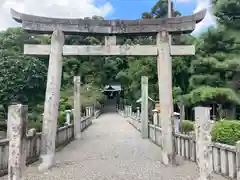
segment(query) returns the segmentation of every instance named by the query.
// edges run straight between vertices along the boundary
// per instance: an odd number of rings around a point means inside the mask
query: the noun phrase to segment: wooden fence
[[[96,110],[94,114],[95,118],[97,118],[101,115],[101,111],[99,110],[97,110],[97,112]]]
[[[237,170],[240,169],[240,162],[238,162],[238,159],[240,159],[240,142],[235,146],[230,146],[225,144],[217,143],[212,143],[212,167],[214,172],[218,174],[222,175],[231,179],[233,179],[240,178],[240,173],[238,176]],[[184,157],[185,160],[196,162],[196,143],[194,133],[189,135],[177,133],[175,133],[176,150],[177,154],[178,155]],[[149,124],[149,139],[154,143],[159,146],[161,146],[161,140],[162,136],[161,132],[161,127],[157,126],[158,125]],[[137,119],[135,115],[128,119],[129,123],[139,131],[141,131],[141,123],[138,118]],[[118,113],[123,114],[121,111]]]
[[[40,156],[41,137],[41,133],[35,133],[37,134],[28,135],[27,138],[27,164],[29,164],[38,161]],[[67,125],[63,127],[61,127],[57,130],[56,141],[56,149],[58,150],[65,146],[74,139],[74,126],[72,125]],[[7,174],[8,170],[8,162],[9,152],[8,147],[9,149],[9,143],[8,139],[3,139],[1,140],[0,141],[0,176]],[[84,117],[82,121],[81,122],[81,130],[83,131],[92,124],[92,117]]]

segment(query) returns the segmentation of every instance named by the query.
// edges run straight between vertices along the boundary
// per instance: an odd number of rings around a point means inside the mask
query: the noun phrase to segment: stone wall
[[[28,133],[27,138],[27,164],[30,164],[39,160],[40,153],[41,139],[41,133]],[[70,124],[63,127],[61,127],[57,130],[56,139],[56,147],[58,151],[69,143],[74,139],[74,126]],[[9,143],[8,139],[3,139],[1,140],[0,141],[0,176],[2,176],[8,173],[8,167],[9,147]],[[81,130],[83,131],[92,124],[92,117],[83,117],[82,121],[81,122]]]
[[[240,168],[240,163],[238,163],[238,160],[240,156],[240,151],[237,149],[240,149],[240,142],[238,142],[236,146],[232,146],[224,144],[218,143],[214,143],[214,141],[211,145],[212,151],[212,167],[214,172],[218,174],[222,175],[231,179],[240,179],[240,173],[239,175],[238,171]],[[177,155],[184,157],[185,160],[189,160],[190,161],[195,162],[197,161],[196,152],[196,142],[195,133],[193,133],[189,135],[177,133],[175,133],[175,137],[176,151]],[[157,125],[149,124],[149,139],[154,143],[159,146],[161,146],[162,132],[161,128]],[[136,113],[132,113],[132,117],[128,117],[127,121],[135,128],[139,131],[141,131],[141,123],[138,118],[137,119]],[[119,111],[120,114],[123,114],[123,111]]]

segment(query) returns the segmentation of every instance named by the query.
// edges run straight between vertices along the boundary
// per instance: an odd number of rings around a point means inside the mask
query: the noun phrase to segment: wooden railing
[[[196,142],[193,137],[184,134],[176,133],[175,136],[176,147],[176,151],[177,155],[184,157],[186,160],[190,160],[191,161],[196,162]]]
[[[239,153],[240,152],[236,153],[236,147],[218,143],[213,143],[213,169],[216,173],[232,178],[236,178],[237,176],[237,171],[239,164],[237,165],[236,159],[237,161],[237,154],[240,158]]]
[[[156,144],[156,145],[161,146],[161,142],[162,132],[161,127],[155,125],[149,124],[149,136],[150,140]]]
[[[96,110],[98,111],[95,111],[95,116],[94,114],[95,118],[97,118],[101,115],[101,111],[100,110]]]
[[[217,143],[212,143],[212,167],[214,172],[216,173],[232,179],[236,179],[237,177],[237,170],[240,169],[240,162],[237,161],[240,157],[240,149],[238,152],[236,147],[240,147],[240,142],[235,146],[230,146],[225,144]],[[176,151],[177,155],[184,157],[185,160],[196,162],[196,143],[194,133],[189,135],[177,133],[175,133]],[[151,124],[149,124],[149,139],[154,143],[159,146],[161,146],[161,142],[162,134],[161,127]],[[127,121],[135,128],[139,131],[141,131],[141,122],[134,116],[130,116],[132,117],[128,117]]]
[[[41,139],[41,133],[35,133],[37,134],[28,135],[27,138],[27,149],[26,147],[27,155],[27,164],[29,164],[35,162],[39,159],[40,155]],[[69,143],[74,139],[74,126],[72,125],[67,125],[63,127],[61,127],[57,130],[56,139],[56,149],[58,150],[65,146]],[[0,176],[7,174],[8,170],[8,162],[9,152],[8,147],[9,149],[9,143],[8,139],[3,139],[1,140],[0,141]],[[92,124],[92,117],[84,117],[82,121],[81,122],[81,130],[83,131]]]
[[[135,119],[134,118],[130,118],[129,120],[128,118],[128,122],[135,128],[139,131],[141,131],[141,123]]]
[[[239,151],[237,154],[236,148],[236,146],[232,146],[224,144],[218,143],[212,143],[212,167],[214,172],[221,175],[232,178],[237,178],[237,170],[239,165],[237,165],[237,155],[240,157]],[[195,136],[190,136],[181,134],[177,134],[175,135],[176,141],[176,151],[178,155],[183,156],[186,160],[190,160],[196,162],[196,143],[194,137]]]

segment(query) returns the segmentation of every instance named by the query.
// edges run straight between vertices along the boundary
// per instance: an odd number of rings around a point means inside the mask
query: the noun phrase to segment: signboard
[[[160,103],[156,103],[155,105],[155,109],[159,111],[160,113]]]

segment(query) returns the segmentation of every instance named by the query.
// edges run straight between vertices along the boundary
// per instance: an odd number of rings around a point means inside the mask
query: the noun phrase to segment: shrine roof
[[[11,14],[13,19],[18,22],[22,24],[23,29],[29,32],[42,33],[51,34],[54,30],[58,29],[64,32],[64,34],[119,34],[155,34],[161,31],[167,31],[171,33],[188,33],[192,32],[195,28],[196,23],[200,22],[204,18],[206,14],[206,10],[204,10],[189,16],[182,16],[170,18],[149,19],[129,20],[104,20],[82,19],[70,19],[56,18],[44,17],[32,15],[21,13],[11,9]]]

